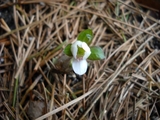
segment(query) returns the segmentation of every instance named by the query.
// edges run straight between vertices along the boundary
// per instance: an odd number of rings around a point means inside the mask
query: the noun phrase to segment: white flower
[[[89,47],[85,42],[79,41],[74,42],[71,46],[71,50],[73,57],[72,63],[72,67],[75,73],[80,75],[84,74],[87,70],[87,66],[88,66],[86,59],[90,56],[91,52]],[[80,51],[79,49],[81,49],[81,53]]]

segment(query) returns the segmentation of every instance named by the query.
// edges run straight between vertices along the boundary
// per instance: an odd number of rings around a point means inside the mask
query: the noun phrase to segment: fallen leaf
[[[28,116],[31,120],[33,120],[43,115],[45,110],[45,102],[43,101],[31,101],[30,100],[29,105],[27,112]]]

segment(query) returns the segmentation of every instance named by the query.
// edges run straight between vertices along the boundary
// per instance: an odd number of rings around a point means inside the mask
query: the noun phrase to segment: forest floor
[[[20,120],[40,120],[44,119],[53,120],[160,120],[160,29],[159,13],[155,10],[141,6],[133,0],[56,0],[20,0],[16,3],[7,0],[4,2],[0,1],[0,119],[9,120],[15,119]],[[99,46],[103,49],[106,58],[102,60],[92,61],[87,60],[89,64],[87,72],[83,76],[76,75],[70,67],[70,59],[66,58],[63,51],[66,45],[75,41],[79,33],[86,29],[92,29],[94,37],[90,46]]]

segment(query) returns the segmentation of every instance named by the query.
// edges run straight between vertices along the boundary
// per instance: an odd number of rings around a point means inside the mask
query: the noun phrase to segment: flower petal
[[[75,73],[79,75],[84,75],[82,74],[86,73],[87,69],[87,61],[84,59],[80,60],[74,59],[72,61],[72,67]]]
[[[73,56],[76,60],[77,56],[78,48],[77,46],[81,47],[82,46],[82,42],[81,41],[78,41],[74,42],[71,46],[71,51],[73,55]]]
[[[91,52],[89,47],[85,42],[77,41],[75,42],[71,45],[71,51],[74,58],[77,59],[78,50],[78,46],[79,47],[83,48],[85,52],[83,58],[84,59],[86,59],[90,56]]]
[[[85,53],[83,57],[83,59],[86,59],[90,56],[91,52],[89,46],[84,42],[82,42],[82,47],[85,51]]]

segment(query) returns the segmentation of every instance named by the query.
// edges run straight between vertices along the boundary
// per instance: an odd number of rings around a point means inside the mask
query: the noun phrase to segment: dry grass
[[[133,1],[127,0],[114,0],[110,1],[102,0],[86,0],[82,1],[56,0],[54,2],[50,0],[19,0],[18,5],[8,1],[0,6],[3,10],[12,6],[11,12],[14,18],[8,23],[3,16],[0,20],[0,70],[0,118],[5,119],[11,119],[24,120],[34,119],[39,120],[47,118],[49,120],[125,120],[157,120],[160,116],[160,107],[160,35],[159,37],[160,22],[156,17],[156,12],[147,9],[143,10],[138,4]],[[105,53],[106,59],[99,61],[89,61],[89,67],[87,73],[82,76],[70,77],[73,73],[69,66],[68,58],[63,54],[63,48],[69,43],[73,42],[76,38],[79,32],[88,28],[92,29],[94,33],[94,38],[91,45],[101,46]]]

